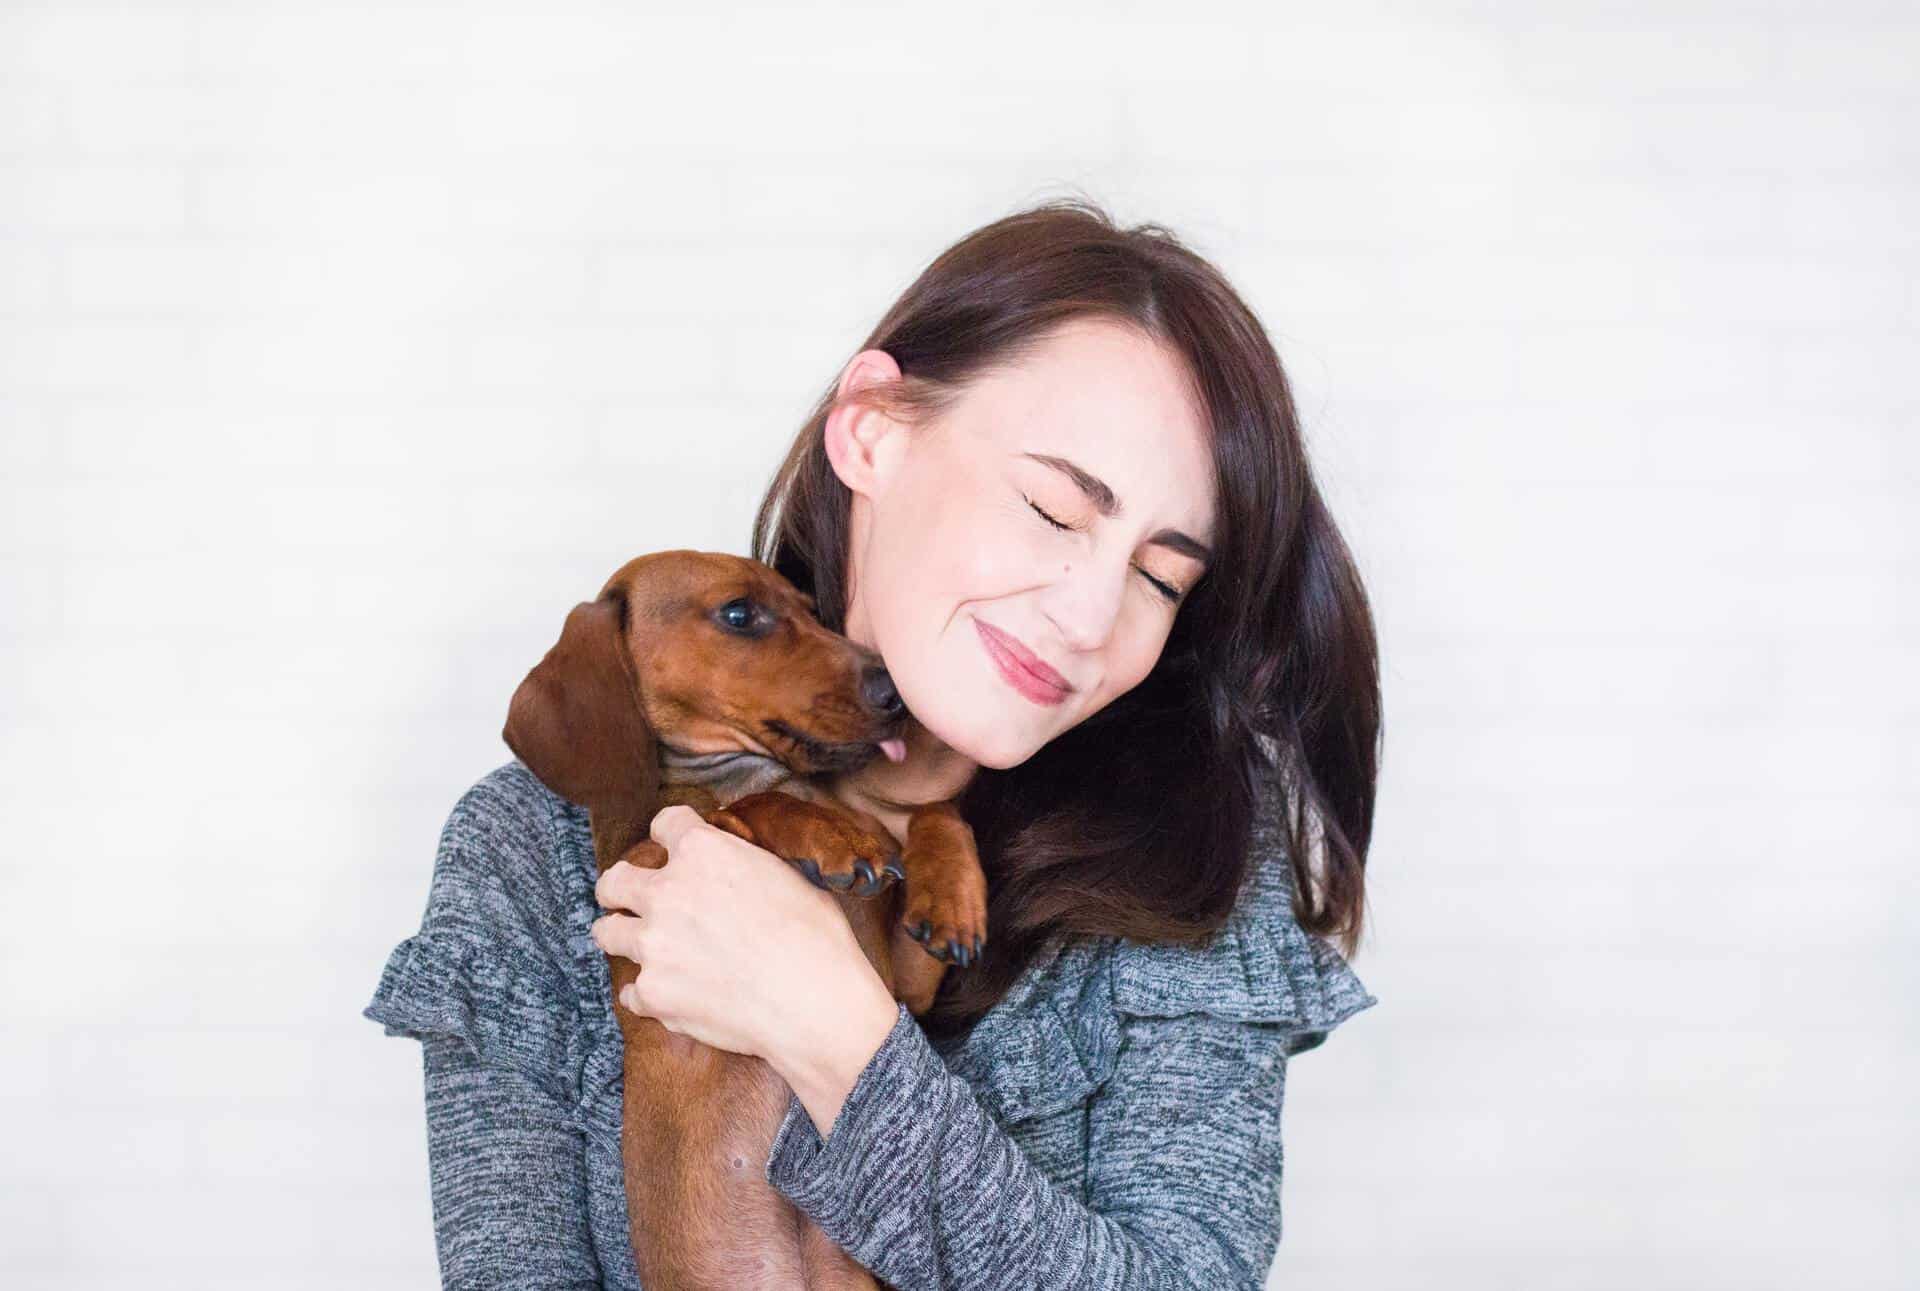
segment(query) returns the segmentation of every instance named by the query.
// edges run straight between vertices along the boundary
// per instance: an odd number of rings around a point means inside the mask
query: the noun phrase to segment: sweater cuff
[[[856,1255],[893,1208],[898,1219],[898,1193],[903,1167],[930,1159],[940,1119],[934,1114],[941,1096],[939,1080],[950,1075],[910,1012],[901,1003],[893,1026],[852,1087],[824,1143],[799,1097],[790,1092],[789,1105],[771,1147],[766,1178],[840,1245]]]

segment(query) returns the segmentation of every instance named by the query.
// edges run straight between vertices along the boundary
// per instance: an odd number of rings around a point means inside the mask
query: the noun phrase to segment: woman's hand
[[[601,907],[615,910],[594,922],[593,937],[604,952],[635,960],[641,970],[620,1001],[634,1013],[654,1017],[669,1030],[717,1048],[764,1057],[800,1095],[824,1138],[850,1087],[898,1018],[897,1004],[867,960],[834,898],[806,881],[785,860],[705,821],[689,806],[664,807],[650,821],[649,835],[668,855],[657,870],[618,861],[599,877],[595,891]]]

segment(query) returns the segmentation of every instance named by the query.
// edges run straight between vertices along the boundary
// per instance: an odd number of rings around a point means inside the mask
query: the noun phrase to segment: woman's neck
[[[832,781],[832,792],[845,803],[873,814],[897,836],[904,837],[905,823],[916,807],[957,797],[978,771],[978,765],[939,741],[917,721],[910,721],[905,735],[906,757],[897,764],[880,757]]]

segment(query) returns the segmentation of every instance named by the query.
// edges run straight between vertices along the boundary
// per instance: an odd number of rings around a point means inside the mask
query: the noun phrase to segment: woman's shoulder
[[[492,849],[528,858],[549,843],[559,812],[567,804],[543,784],[525,765],[515,758],[484,774],[460,795],[449,813],[443,832],[483,837]]]
[[[1185,1029],[1165,1021],[1189,1015],[1276,1031],[1283,1036],[1282,1051],[1294,1055],[1319,1046],[1339,1023],[1377,1002],[1335,947],[1301,928],[1292,911],[1292,880],[1283,838],[1268,812],[1255,826],[1253,871],[1232,914],[1214,938],[1202,947],[1151,943],[1122,938],[1054,938],[1030,963],[1010,989],[969,1031],[935,1044],[947,1066],[967,1082],[1002,1121],[1012,1123],[1081,1103],[1110,1076],[1130,1034],[1141,1044],[1181,1043],[1203,1019],[1189,1018]]]
[[[1320,1045],[1337,1024],[1378,1002],[1334,945],[1301,927],[1293,910],[1293,874],[1276,800],[1271,791],[1254,820],[1249,879],[1225,925],[1209,943],[1199,946],[1153,944],[1117,939],[1110,954],[1111,1001],[1118,1013],[1144,1017],[1168,1017],[1194,1013],[1283,1026],[1295,1034],[1290,1049],[1297,1053]]]
[[[393,948],[372,1002],[362,1015],[386,1025],[388,1034],[460,1036],[481,1055],[543,1075],[562,1071],[573,1041],[566,1030],[579,1012],[580,983],[571,969],[594,913],[590,845],[584,862],[578,853],[584,824],[517,759],[487,773],[460,795],[442,825],[420,929]]]
[[[454,932],[469,932],[491,942],[531,949],[561,943],[569,933],[569,918],[581,877],[573,853],[578,846],[569,805],[541,783],[525,765],[515,759],[488,772],[459,796],[440,831],[426,921]]]
[[[1378,1002],[1334,945],[1300,927],[1292,909],[1292,890],[1284,856],[1262,855],[1234,913],[1212,941],[1202,946],[1151,944],[1122,939],[1113,944],[1110,957],[1111,1003],[1118,1013],[1141,1017],[1168,1017],[1191,1013],[1284,1026],[1297,1035],[1290,1049],[1296,1053],[1318,1046],[1337,1024]]]

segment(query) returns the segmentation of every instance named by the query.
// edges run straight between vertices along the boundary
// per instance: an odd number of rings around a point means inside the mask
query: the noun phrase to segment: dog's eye
[[[734,630],[744,632],[753,627],[756,620],[754,603],[748,598],[738,598],[720,607],[718,615],[722,623]]]

